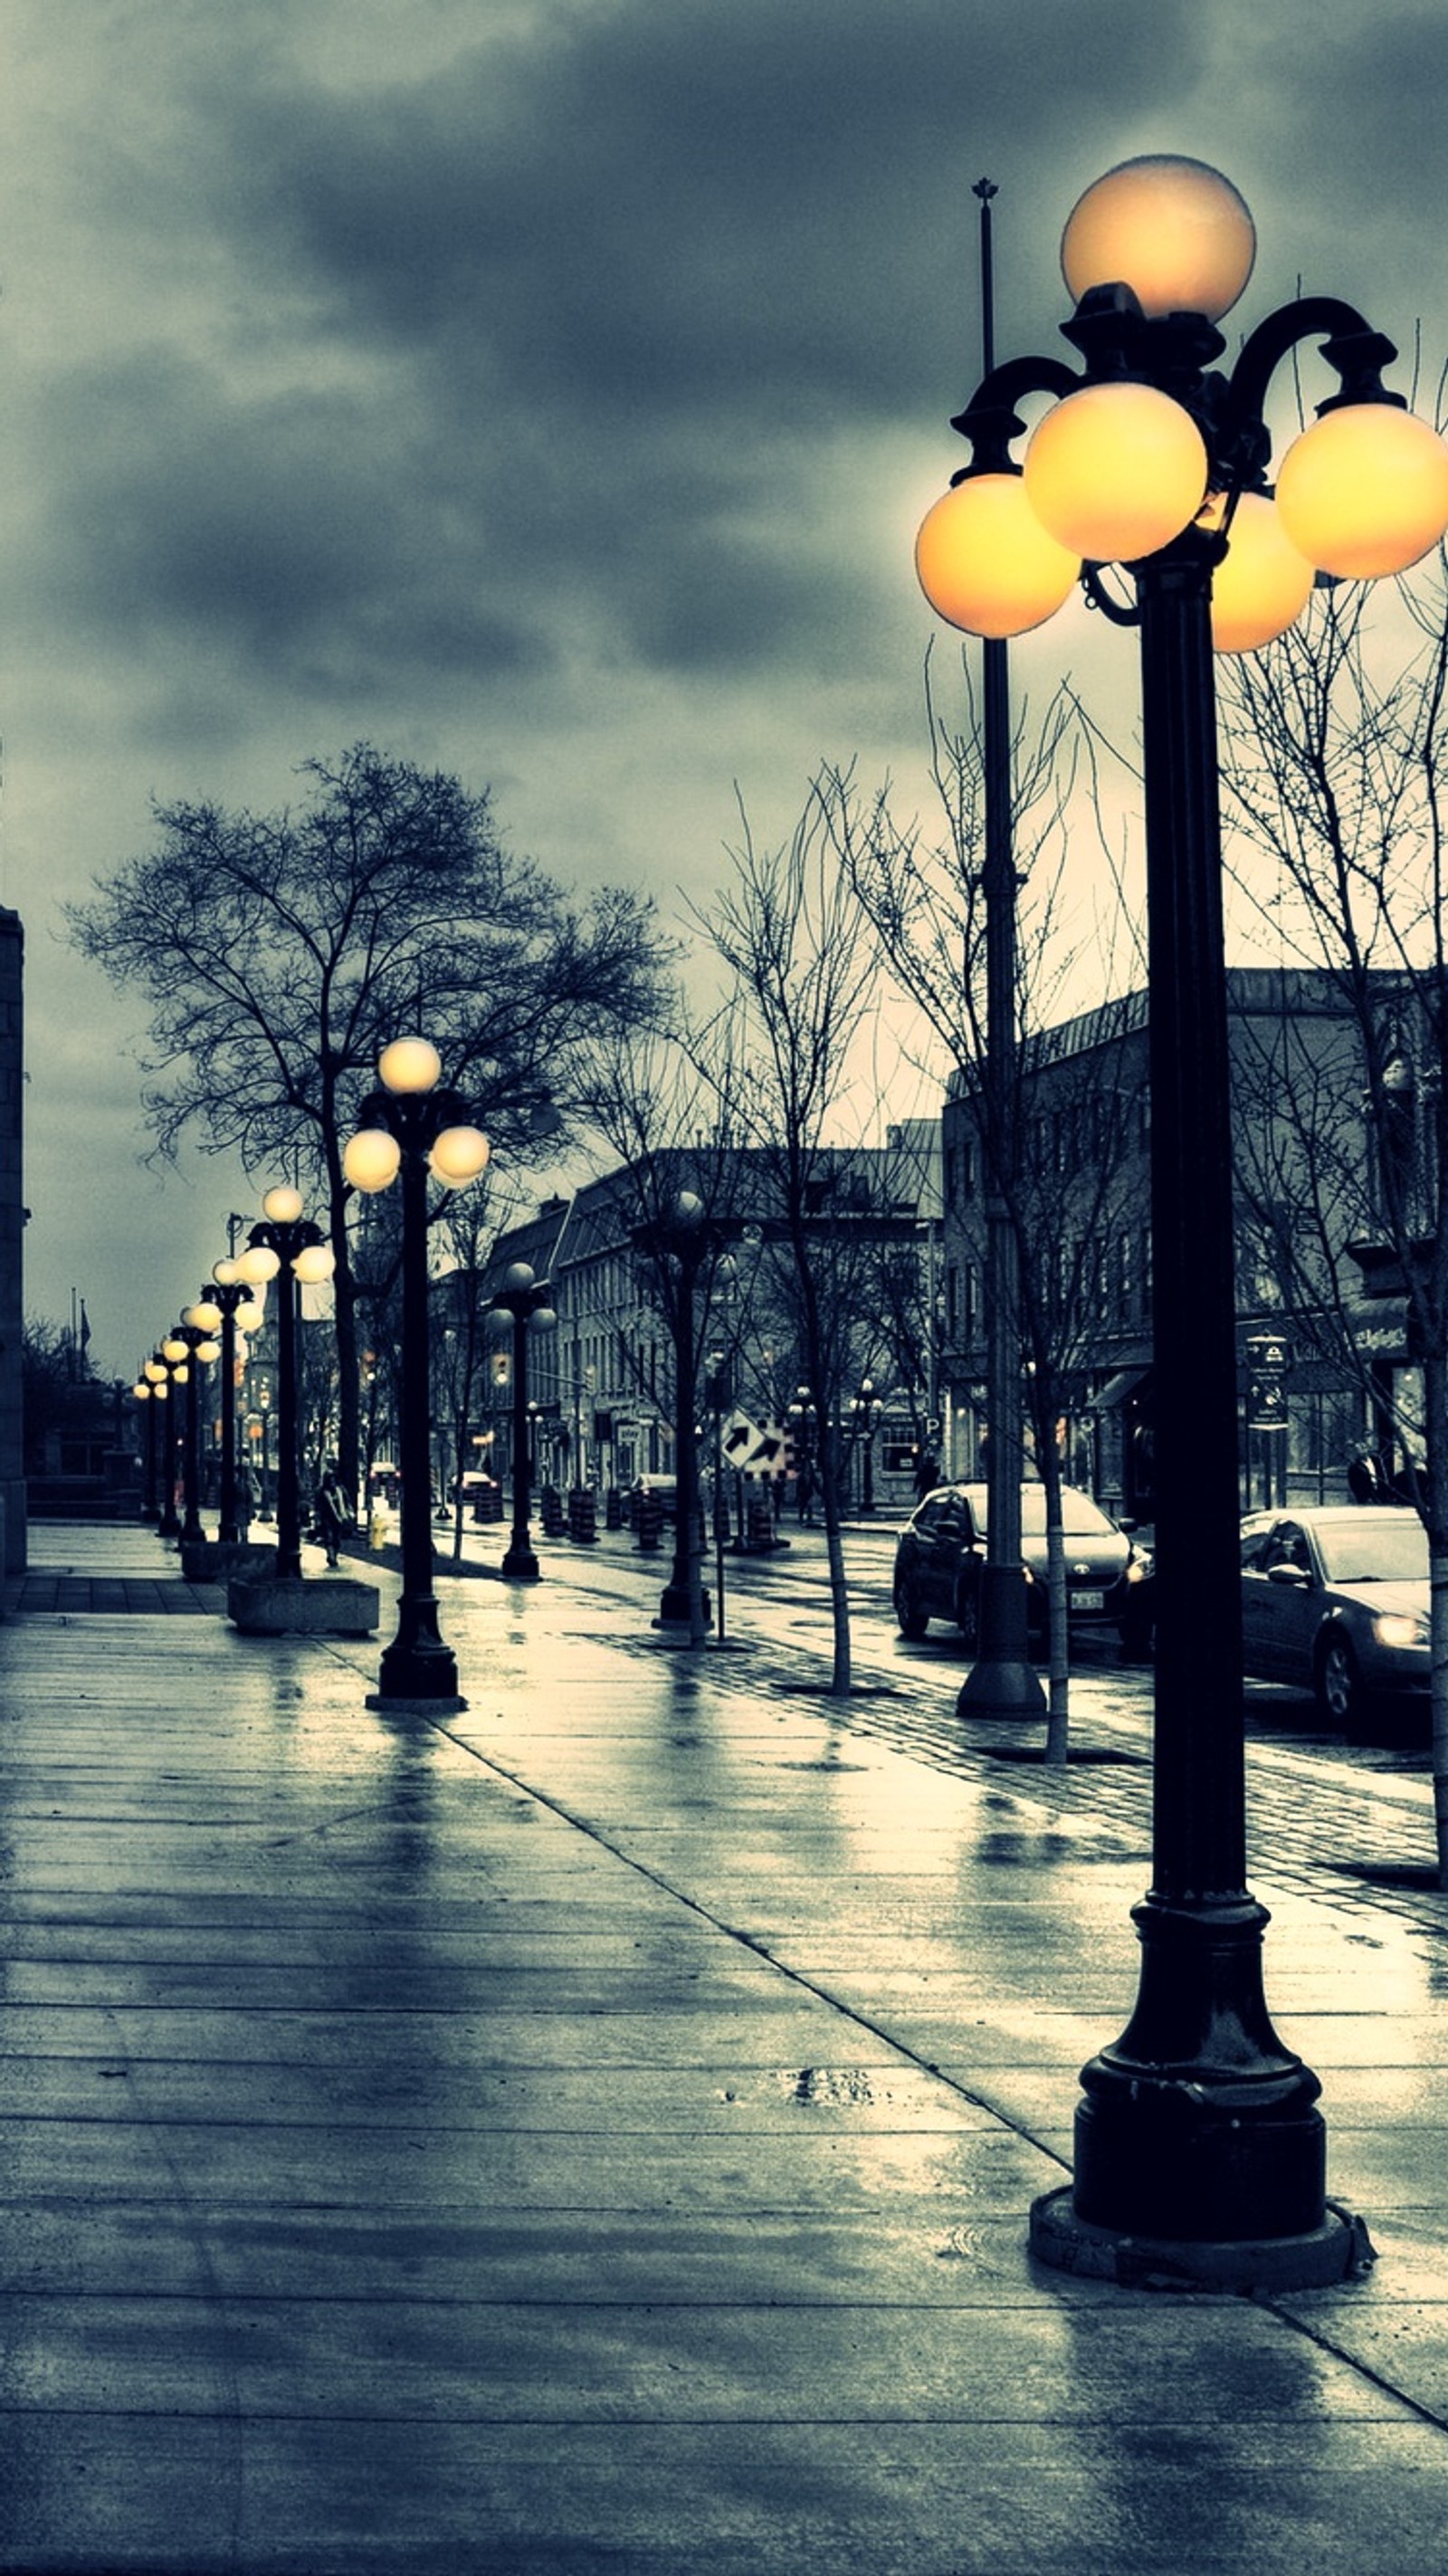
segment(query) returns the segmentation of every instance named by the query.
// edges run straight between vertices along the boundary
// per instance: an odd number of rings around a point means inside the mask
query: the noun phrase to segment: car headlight
[[[1384,1613],[1375,1617],[1373,1623],[1374,1634],[1379,1644],[1392,1649],[1402,1649],[1426,1645],[1429,1637],[1429,1621],[1420,1615],[1401,1613]]]

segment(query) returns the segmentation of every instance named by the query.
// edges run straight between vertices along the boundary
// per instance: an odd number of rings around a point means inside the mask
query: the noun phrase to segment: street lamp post
[[[144,1412],[145,1430],[144,1482],[141,1518],[148,1523],[155,1524],[161,1515],[158,1494],[158,1447],[160,1416],[159,1408],[167,1376],[165,1363],[153,1355],[145,1361],[133,1389],[135,1399]]]
[[[153,1384],[154,1400],[165,1408],[159,1417],[158,1462],[160,1481],[160,1504],[155,1533],[167,1542],[180,1540],[183,1525],[176,1508],[176,1480],[177,1450],[182,1434],[177,1422],[177,1405],[183,1405],[187,1373],[186,1345],[178,1341],[172,1350],[169,1336],[158,1347],[145,1371]]]
[[[681,1188],[664,1214],[638,1230],[637,1240],[652,1258],[660,1277],[675,1355],[675,1545],[670,1577],[662,1595],[657,1626],[688,1626],[691,1644],[704,1642],[712,1610],[701,1576],[700,1487],[695,1412],[697,1364],[695,1298],[700,1268],[719,1247],[713,1230],[707,1224],[704,1203],[695,1192]]]
[[[239,1333],[248,1334],[260,1329],[264,1314],[255,1286],[243,1276],[237,1257],[229,1256],[217,1261],[202,1298],[219,1313],[221,1341],[221,1461],[218,1539],[223,1545],[239,1543],[244,1537],[238,1509],[236,1442],[236,1385]]]
[[[528,1335],[557,1326],[548,1281],[539,1280],[528,1263],[518,1260],[508,1266],[488,1312],[498,1328],[512,1328],[512,1398],[513,1514],[510,1541],[501,1563],[504,1576],[534,1582],[541,1572],[530,1534],[530,1429],[535,1410],[528,1399]]]
[[[851,1401],[850,1409],[861,1458],[861,1485],[860,1508],[864,1516],[872,1515],[875,1508],[874,1477],[874,1439],[883,1410],[883,1401],[875,1393],[872,1380],[868,1376],[862,1379],[858,1393]]]
[[[203,1300],[187,1307],[174,1335],[187,1352],[183,1479],[185,1511],[180,1537],[183,1546],[204,1544],[205,1532],[200,1513],[200,1449],[199,1445],[201,1369],[217,1360],[220,1346],[213,1337],[220,1324],[220,1310]]]
[[[421,1037],[402,1037],[385,1047],[377,1065],[381,1086],[362,1102],[359,1129],[347,1140],[342,1163],[348,1183],[367,1194],[382,1190],[400,1175],[402,1194],[402,1388],[398,1454],[401,1482],[402,1587],[397,1635],[382,1655],[377,1700],[458,1700],[456,1659],[441,1637],[434,1583],[430,1482],[431,1410],[427,1237],[429,1173],[446,1188],[461,1187],[479,1175],[488,1161],[488,1141],[470,1120],[468,1106],[458,1093],[441,1085],[441,1060],[434,1045]]]
[[[1011,1197],[1020,1166],[1017,1076],[1017,874],[1015,861],[1008,642],[993,634],[982,641],[982,723],[984,842],[980,887],[985,913],[986,1038],[980,1088],[985,1146],[987,1301],[987,1501],[985,1555],[979,1579],[977,1646],[956,1703],[964,1716],[1019,1718],[1046,1712],[1046,1695],[1030,1660],[1028,1598],[1023,1557],[1021,1484],[1024,1466],[1021,1305],[1019,1255]],[[975,190],[980,206],[983,359],[987,374],[995,363],[991,183],[982,179]]]
[[[1351,579],[1405,570],[1448,525],[1448,449],[1381,386],[1380,366],[1396,353],[1348,304],[1303,298],[1249,335],[1229,377],[1212,370],[1227,345],[1215,326],[1246,285],[1256,246],[1251,217],[1231,183],[1197,162],[1157,158],[1125,164],[1085,193],[1065,229],[1062,267],[1078,306],[1064,329],[1086,368],[1030,356],[993,368],[956,421],[974,456],[920,529],[916,567],[933,606],[966,632],[1008,636],[1043,622],[1082,578],[1098,607],[1140,631],[1148,898],[1157,1480],[1157,1647],[1152,1887],[1133,1913],[1141,1945],[1139,1998],[1127,2030],[1083,2069],[1073,2186],[1036,2204],[1031,2241],[1042,2258],[1068,2268],[1117,2273],[1124,2242],[1191,2275],[1244,2288],[1339,2279],[1355,2259],[1355,2232],[1327,2200],[1319,2080],[1274,2033],[1262,1988],[1264,1911],[1246,1887],[1231,1144],[1213,650],[1256,649],[1294,622],[1320,573]],[[1303,340],[1317,338],[1341,385],[1285,455],[1270,499],[1265,399],[1275,367]],[[1020,471],[1010,456],[1023,400],[1051,396]],[[1100,580],[1104,563],[1129,569],[1136,605],[1124,608]]]
[[[235,1262],[239,1277],[250,1289],[263,1288],[271,1280],[278,1279],[277,1320],[276,1581],[299,1581],[302,1577],[297,1343],[299,1290],[305,1284],[320,1284],[333,1274],[334,1256],[319,1225],[304,1217],[302,1195],[291,1185],[277,1185],[263,1198],[263,1219],[249,1230],[248,1248]]]

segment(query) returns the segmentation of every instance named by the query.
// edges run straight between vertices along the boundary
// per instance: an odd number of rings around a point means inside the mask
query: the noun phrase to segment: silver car
[[[1241,1548],[1244,1666],[1249,1675],[1313,1690],[1323,1715],[1335,1728],[1350,1730],[1373,1701],[1426,1695],[1430,1686],[1429,1568],[1426,1532],[1417,1513],[1403,1507],[1325,1506],[1254,1514],[1242,1522]]]

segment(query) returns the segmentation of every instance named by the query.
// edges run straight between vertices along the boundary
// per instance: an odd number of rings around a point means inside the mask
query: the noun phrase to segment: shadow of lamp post
[[[248,1249],[236,1258],[237,1275],[248,1288],[258,1289],[277,1279],[277,1435],[275,1459],[276,1579],[283,1582],[302,1578],[299,1464],[298,1313],[300,1287],[324,1283],[332,1274],[336,1260],[319,1224],[303,1215],[302,1195],[292,1185],[276,1185],[263,1197],[263,1219],[249,1230]]]
[[[1022,357],[992,368],[954,424],[971,443],[972,459],[920,528],[916,566],[929,600],[952,624],[985,637],[1020,634],[1055,613],[1079,579],[1110,620],[1139,627],[1147,868],[1157,1487],[1157,1652],[1152,1886],[1133,1913],[1141,1945],[1139,1998],[1127,2030],[1082,2070],[1073,2186],[1035,2204],[1031,2243],[1048,2263],[1115,2276],[1145,2259],[1237,2289],[1341,2279],[1359,2255],[1358,2231],[1327,2199],[1319,2080],[1272,2029],[1263,1988],[1264,1909],[1248,1892],[1238,1538],[1237,1373],[1230,1119],[1213,650],[1257,649],[1294,622],[1320,573],[1339,579],[1392,575],[1419,559],[1448,525],[1448,448],[1380,382],[1393,348],[1348,304],[1318,296],[1282,307],[1247,336],[1229,376],[1213,368],[1227,344],[1215,325],[1246,286],[1256,252],[1252,217],[1232,184],[1200,163],[1166,156],[1124,164],[1086,191],[1065,227],[1061,263],[1077,309],[1063,332],[1086,363],[1079,374],[1056,358]],[[1265,400],[1276,367],[1304,340],[1317,340],[1339,386],[1283,456],[1271,498]],[[1026,427],[1016,406],[1048,396],[1020,469],[1010,449]],[[1103,564],[1123,566],[1136,598],[1124,603],[1100,576]]]
[[[441,1057],[429,1040],[409,1035],[390,1042],[377,1061],[381,1087],[362,1101],[358,1127],[342,1153],[345,1178],[357,1190],[374,1195],[400,1177],[402,1198],[402,1359],[399,1443],[402,1579],[398,1631],[381,1658],[377,1702],[459,1700],[456,1660],[442,1638],[433,1580],[431,1493],[431,1413],[427,1187],[429,1175],[447,1189],[462,1187],[480,1175],[488,1162],[489,1146],[460,1094],[441,1084]]]
[[[512,1348],[511,1414],[513,1509],[510,1542],[501,1562],[504,1576],[532,1582],[540,1577],[540,1567],[530,1534],[530,1429],[534,1411],[528,1396],[528,1336],[557,1327],[548,1281],[539,1280],[528,1263],[519,1260],[507,1266],[487,1313],[490,1327],[497,1332],[511,1330]]]

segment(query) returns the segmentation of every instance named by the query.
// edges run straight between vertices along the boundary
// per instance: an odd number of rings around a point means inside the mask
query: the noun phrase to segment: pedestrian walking
[[[340,1540],[352,1530],[355,1515],[340,1476],[338,1460],[330,1459],[316,1492],[316,1522],[318,1535],[325,1549],[328,1566],[335,1569],[338,1565]]]

